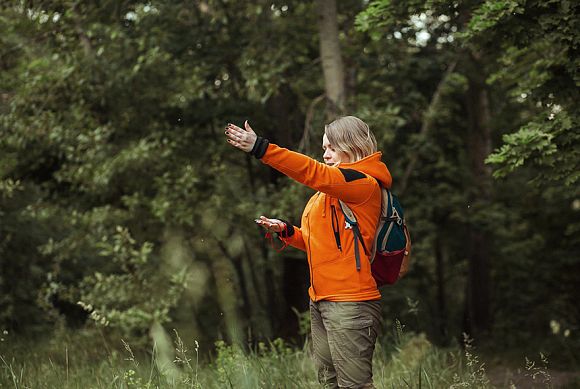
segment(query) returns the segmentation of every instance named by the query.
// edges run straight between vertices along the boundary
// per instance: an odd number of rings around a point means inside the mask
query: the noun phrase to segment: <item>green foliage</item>
[[[324,119],[323,94],[315,3],[227,2],[212,0],[194,4],[164,0],[152,4],[132,1],[91,3],[63,0],[7,4],[0,15],[0,220],[0,327],[23,331],[63,327],[93,328],[93,318],[106,336],[116,333],[132,334],[131,341],[142,345],[153,325],[187,323],[194,338],[209,344],[217,339],[260,341],[307,331],[307,316],[293,317],[289,307],[306,303],[307,269],[302,252],[290,249],[281,254],[271,251],[252,220],[259,215],[286,218],[297,224],[310,191],[226,145],[221,134],[224,123],[249,120],[258,133],[283,146],[296,149],[308,124],[311,138],[304,151],[317,158]],[[424,356],[423,370],[413,362],[395,363],[385,358],[382,382],[404,387],[409,383],[443,382],[448,385],[470,382],[472,370],[445,362],[452,357],[433,348],[429,341],[446,344],[463,331],[472,233],[488,233],[495,319],[491,334],[512,347],[543,337],[552,319],[576,329],[580,316],[575,299],[578,276],[578,149],[578,4],[568,1],[379,1],[338,3],[341,47],[347,70],[348,111],[368,121],[394,179],[394,191],[407,179],[404,201],[414,243],[412,272],[395,287],[383,289],[385,324],[400,314],[414,331],[427,333],[430,340],[416,336],[407,347]],[[280,369],[279,383],[291,369],[304,372],[303,386],[316,385],[303,350],[281,355],[293,362],[284,367],[269,345],[252,357],[224,343],[218,360],[226,373],[260,387],[271,369]],[[475,84],[489,96],[491,154],[487,159],[500,181],[474,175],[473,147],[479,110],[468,109]],[[145,386],[152,382],[140,368],[109,370],[107,362],[88,370],[88,375],[110,374],[103,381],[115,385]],[[228,385],[229,376],[208,374],[207,382]],[[249,368],[259,373],[245,376]]]
[[[185,287],[185,269],[175,274],[168,274],[149,263],[152,250],[151,244],[146,242],[139,247],[126,229],[117,226],[117,230],[110,241],[106,236],[99,245],[100,255],[113,261],[121,272],[105,275],[99,272],[85,278],[78,284],[79,304],[89,313],[91,318],[100,325],[118,328],[126,335],[134,335],[149,328],[156,322],[162,324],[170,321],[169,310],[175,307],[181,294]]]
[[[390,28],[397,26],[405,25],[410,15],[415,12],[420,12],[425,5],[423,1],[417,0],[410,1],[400,5],[390,0],[372,1],[366,9],[357,16],[356,21],[357,28],[361,31],[367,31],[374,30],[378,28]]]
[[[34,301],[40,289],[39,305],[57,315],[54,305],[83,303],[100,320],[129,332],[146,333],[148,322],[169,320],[171,309],[184,291],[183,280],[190,276],[204,289],[188,286],[188,296],[200,301],[204,294],[211,295],[215,286],[207,275],[215,257],[227,255],[226,261],[263,262],[263,245],[251,222],[258,210],[266,214],[272,202],[263,190],[256,199],[254,189],[268,184],[265,179],[249,183],[245,167],[239,162],[242,155],[232,156],[215,129],[248,109],[257,100],[263,103],[288,81],[275,76],[278,72],[310,61],[310,45],[295,44],[288,34],[274,34],[283,38],[280,45],[263,45],[260,36],[274,32],[253,30],[253,24],[238,18],[239,11],[272,26],[273,31],[300,30],[311,40],[308,30],[295,27],[306,22],[269,9],[271,4],[255,5],[208,3],[206,9],[164,1],[154,6],[131,2],[119,4],[79,4],[65,1],[60,4],[45,3],[10,7],[0,21],[11,34],[3,36],[11,61],[1,63],[12,76],[2,73],[2,87],[9,92],[2,103],[2,193],[12,190],[9,184],[27,176],[44,191],[37,193],[30,183],[24,198],[33,205],[30,217],[50,230],[31,246],[30,263],[45,263],[43,286],[23,287]],[[228,282],[231,277],[239,280],[260,295],[272,295],[264,290],[264,278],[278,267],[270,261],[256,271],[242,274],[241,266],[223,280],[232,287],[227,296],[236,300],[243,292],[247,303],[252,293]],[[217,336],[223,300],[199,317],[209,317],[205,330]],[[255,45],[243,51],[230,38],[253,33]],[[136,238],[119,238],[121,232],[101,242],[118,225],[126,226]],[[169,250],[170,231],[178,231],[180,248]],[[297,63],[286,60],[297,47],[302,53]],[[295,6],[290,13],[309,14],[309,7]],[[263,314],[248,313],[252,319],[267,325]],[[22,241],[34,231],[16,228]],[[234,228],[242,220],[248,220],[241,232]],[[262,53],[261,61],[251,58],[251,52]],[[255,69],[275,69],[269,75]],[[255,307],[259,313],[266,300]],[[209,309],[195,302],[196,309]],[[231,320],[239,322],[236,312]]]
[[[475,10],[467,26],[466,36],[471,37],[493,28],[498,24],[517,14],[523,14],[525,9],[525,1],[507,1],[485,1]]]
[[[54,384],[64,388],[86,386],[101,388],[215,388],[225,387],[248,388],[288,387],[319,388],[309,347],[299,348],[292,347],[280,339],[258,343],[255,350],[245,352],[237,346],[218,341],[215,345],[215,354],[210,363],[199,360],[200,349],[196,342],[190,351],[177,333],[173,341],[177,353],[174,362],[180,370],[174,376],[158,364],[159,355],[155,347],[149,355],[135,354],[130,345],[124,342],[124,346],[103,342],[103,338],[78,333],[73,336],[64,336],[51,344],[38,343],[27,345],[17,343],[10,354],[1,353],[0,385],[44,387]],[[373,367],[375,387],[426,387],[430,388],[449,387],[455,388],[466,387],[491,388],[486,376],[488,372],[472,346],[468,345],[464,352],[458,345],[444,350],[433,346],[423,334],[405,333],[399,327],[395,340],[387,346],[379,344],[376,349]],[[542,368],[533,366],[527,370],[536,375]],[[28,363],[22,364],[23,358],[28,358]]]
[[[528,105],[531,115],[526,112],[521,126],[514,134],[504,137],[504,144],[491,156],[488,162],[498,165],[497,176],[503,176],[524,164],[527,160],[538,166],[538,178],[563,184],[567,186],[573,185],[577,182],[579,132],[580,122],[576,102],[580,96],[578,92],[578,59],[576,53],[580,38],[577,18],[570,17],[577,12],[578,5],[571,2],[534,1],[520,4],[516,2],[486,2],[476,10],[466,32],[467,44],[482,46],[483,50],[490,51],[490,42],[502,39],[501,52],[496,53],[497,63],[488,82],[501,85],[512,98]]]
[[[19,181],[15,181],[9,178],[8,179],[0,181],[0,193],[3,199],[12,198],[15,194],[15,193],[22,189],[21,183]]]
[[[302,337],[306,337],[308,336],[310,332],[311,324],[310,312],[311,311],[307,310],[303,312],[299,312],[295,307],[292,307],[292,309],[297,318],[298,322],[298,334],[302,336]]]
[[[493,283],[497,288],[494,296],[496,317],[494,329],[503,340],[530,339],[532,333],[548,326],[546,317],[560,317],[561,309],[577,312],[565,299],[557,298],[559,309],[552,305],[536,315],[539,320],[507,319],[524,306],[535,307],[542,295],[562,286],[562,281],[574,266],[568,258],[577,254],[577,244],[563,237],[577,225],[570,217],[570,205],[578,195],[578,108],[578,30],[575,3],[552,1],[481,1],[441,2],[437,1],[401,2],[378,0],[370,3],[357,17],[357,28],[368,36],[364,49],[400,78],[372,77],[384,85],[385,95],[392,89],[399,91],[393,98],[397,101],[406,120],[399,133],[397,149],[388,148],[395,185],[410,158],[417,157],[417,165],[410,175],[409,188],[405,193],[406,216],[414,237],[414,278],[401,282],[402,294],[422,302],[418,321],[435,323],[429,334],[436,340],[439,320],[446,326],[447,316],[462,315],[463,296],[448,289],[462,290],[465,286],[469,257],[470,230],[488,233]],[[505,180],[485,183],[471,174],[474,114],[465,110],[471,88],[478,83],[484,85],[490,96],[490,127],[495,151],[485,160],[494,167],[494,176]],[[445,65],[457,64],[444,87],[439,105],[429,106],[429,99]],[[394,311],[402,312],[406,307],[399,291],[386,290],[382,295]],[[443,308],[433,287],[439,281],[437,272],[442,265],[445,276],[441,289],[446,290]],[[423,30],[430,35],[424,49],[419,45],[415,35]],[[530,212],[537,203],[562,205],[542,207],[541,220]],[[407,108],[421,112],[422,120],[417,124],[412,114],[405,115]],[[433,120],[427,133],[418,133],[428,118]],[[430,299],[423,299],[417,290],[429,291]],[[377,42],[381,50],[371,51],[372,42]],[[482,196],[481,186],[488,188],[487,198]],[[548,257],[552,266],[549,270],[543,263]],[[531,184],[542,189],[537,192]]]
[[[494,173],[496,177],[501,177],[523,165],[526,160],[533,154],[541,156],[548,156],[558,151],[552,141],[553,137],[552,134],[544,132],[542,126],[533,123],[526,127],[522,128],[517,132],[513,134],[507,134],[503,136],[504,144],[501,149],[487,159],[487,162],[491,163],[507,165],[506,167],[497,169]]]

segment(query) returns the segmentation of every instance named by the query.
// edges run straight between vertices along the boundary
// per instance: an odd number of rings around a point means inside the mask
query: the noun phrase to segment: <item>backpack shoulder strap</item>
[[[360,243],[365,253],[367,253],[367,250],[355,216],[351,209],[341,200],[339,200],[340,208],[344,215],[346,220],[352,228],[354,236],[354,245],[356,264],[356,268],[358,272],[361,267],[359,244]]]
[[[356,217],[353,212],[348,205],[341,200],[339,198],[339,201],[340,207],[348,223],[352,225],[357,223],[357,221]]]

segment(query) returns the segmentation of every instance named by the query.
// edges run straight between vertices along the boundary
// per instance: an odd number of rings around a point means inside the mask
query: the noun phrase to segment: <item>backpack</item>
[[[381,203],[381,210],[370,257],[371,270],[378,287],[388,284],[393,284],[407,273],[410,259],[411,247],[411,241],[409,232],[405,222],[403,210],[397,197],[381,185],[382,198]],[[352,228],[355,241],[355,254],[357,270],[360,270],[360,254],[358,246],[359,241],[363,249],[367,253],[357,221],[353,212],[343,201],[339,200],[340,206],[347,222]]]

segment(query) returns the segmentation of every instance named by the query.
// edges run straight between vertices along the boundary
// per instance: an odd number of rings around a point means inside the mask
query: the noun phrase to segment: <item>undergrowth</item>
[[[135,354],[130,344],[124,341],[115,348],[91,334],[82,332],[40,343],[25,344],[8,341],[0,343],[0,388],[132,388],[136,389],[173,388],[320,388],[310,355],[310,345],[307,340],[303,347],[293,347],[281,339],[261,343],[245,348],[217,341],[210,361],[200,363],[200,348],[196,340],[184,341],[175,330],[170,347],[165,349],[157,342],[147,352]],[[484,364],[479,359],[469,338],[465,337],[464,344],[442,349],[431,344],[424,334],[404,333],[398,321],[392,334],[384,336],[382,342],[377,344],[373,361],[374,383],[377,388],[491,388]],[[542,355],[542,364],[535,364],[529,361],[526,367],[540,387],[551,388],[550,377],[547,368],[547,361]]]

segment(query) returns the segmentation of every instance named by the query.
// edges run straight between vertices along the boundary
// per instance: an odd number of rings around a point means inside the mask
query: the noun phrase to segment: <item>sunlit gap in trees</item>
[[[457,26],[449,24],[451,19],[449,16],[445,15],[434,16],[432,10],[426,10],[428,11],[418,14],[412,15],[408,21],[409,27],[402,27],[400,31],[395,31],[392,36],[396,39],[403,39],[403,35],[408,35],[411,30],[415,32],[414,36],[409,36],[406,41],[413,46],[424,47],[428,44],[435,30],[443,29],[437,38],[437,47],[441,48],[442,44],[454,42],[454,38],[453,33],[457,32]]]

